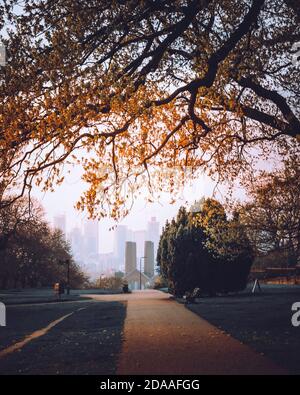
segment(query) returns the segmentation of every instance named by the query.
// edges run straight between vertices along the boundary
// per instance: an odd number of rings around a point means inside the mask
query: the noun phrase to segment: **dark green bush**
[[[202,208],[199,212],[188,213],[183,207],[179,210],[177,218],[166,224],[161,236],[157,256],[157,260],[161,270],[161,274],[165,279],[169,287],[176,296],[182,296],[186,291],[191,291],[195,288],[200,288],[203,294],[212,295],[219,293],[237,292],[245,288],[253,259],[250,245],[242,226],[238,223],[238,218],[227,220],[223,207],[216,201],[209,199],[202,204]]]

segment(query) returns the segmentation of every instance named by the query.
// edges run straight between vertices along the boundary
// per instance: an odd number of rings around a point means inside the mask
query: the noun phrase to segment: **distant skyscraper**
[[[154,275],[154,243],[151,241],[145,241],[144,248],[144,273],[150,278],[152,278]]]
[[[124,225],[118,225],[114,232],[114,257],[116,258],[117,264],[117,270],[121,270],[124,266],[125,256],[125,244],[127,240],[127,227]]]
[[[100,270],[103,275],[114,275],[112,274],[118,271],[117,267],[117,263],[116,259],[113,254],[113,252],[108,252],[110,253],[105,253],[99,254],[99,262]]]
[[[66,218],[65,214],[62,214],[54,216],[53,224],[55,229],[58,229],[62,231],[65,236],[66,234]]]
[[[84,245],[85,254],[89,255],[94,254],[98,254],[99,246],[99,226],[98,221],[92,220],[86,220],[84,224]]]
[[[137,246],[137,257],[139,260],[141,256],[142,257],[144,253],[144,244],[146,239],[147,233],[145,230],[138,230],[133,232],[134,241],[136,242]]]
[[[134,231],[130,229],[127,228],[126,237],[126,241],[134,241]]]
[[[149,240],[153,242],[154,244],[154,259],[156,259],[156,254],[158,246],[160,234],[160,230],[159,223],[160,222],[156,221],[156,217],[152,217],[147,226],[147,240]]]
[[[137,243],[128,241],[125,245],[125,274],[127,274],[131,272],[137,268],[137,263],[136,248],[136,244]]]
[[[83,236],[80,228],[78,227],[74,227],[69,234],[69,238],[71,245],[73,254],[79,256],[77,255],[82,256],[83,248]]]

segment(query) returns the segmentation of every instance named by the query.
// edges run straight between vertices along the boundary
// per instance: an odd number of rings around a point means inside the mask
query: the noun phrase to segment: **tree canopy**
[[[285,165],[283,169],[272,173],[264,173],[261,176],[250,189],[250,201],[244,204],[239,208],[241,220],[247,231],[247,233],[258,256],[273,256],[273,264],[294,266],[298,263],[300,256],[300,162],[299,158],[295,157],[285,161]]]
[[[226,215],[224,207],[217,201],[213,199],[203,199],[199,202],[194,204],[192,208],[199,207],[198,211],[187,212],[185,208],[181,207],[176,217],[171,222],[167,222],[162,232],[157,253],[157,261],[162,275],[169,287],[175,294],[182,295],[187,291],[192,291],[195,287],[199,287],[203,293],[213,294],[217,292],[225,292],[242,290],[247,285],[247,279],[253,260],[253,252],[244,228],[237,216],[229,220]]]
[[[78,203],[78,208],[86,207],[91,215],[110,215],[116,218],[127,213],[129,199],[143,186],[148,185],[150,194],[167,188],[172,192],[174,188],[174,174],[168,171],[175,168],[183,181],[186,176],[196,176],[200,168],[221,180],[235,177],[260,155],[266,157],[272,152],[286,154],[299,152],[300,116],[299,66],[296,44],[300,42],[299,8],[296,0],[176,0],[113,1],[89,0],[24,0],[20,3],[15,0],[4,0],[2,10],[3,41],[7,50],[7,65],[0,70],[0,141],[2,192],[8,185],[19,188],[20,196],[28,190],[34,181],[48,189],[63,181],[63,167],[65,163],[82,164],[88,188]]]
[[[73,259],[70,245],[66,240],[64,235],[59,229],[52,230],[43,217],[43,211],[41,206],[37,202],[33,200],[30,206],[25,198],[21,198],[12,204],[0,210],[0,270],[1,274],[0,283],[0,289],[22,287],[51,286],[57,281],[66,282],[67,278],[67,268],[65,262],[68,258],[70,262],[70,282],[72,287],[78,287],[83,285],[87,282],[87,278]]]

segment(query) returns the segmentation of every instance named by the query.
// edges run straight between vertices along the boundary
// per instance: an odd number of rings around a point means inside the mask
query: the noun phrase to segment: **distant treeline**
[[[66,260],[70,259],[70,284],[73,288],[81,286],[88,280],[73,259],[70,246],[62,232],[56,229],[54,231],[45,220],[42,207],[34,200],[30,202],[26,198],[22,198],[15,201],[15,203],[6,206],[2,203],[3,208],[0,209],[0,289],[24,287],[52,286],[56,282],[66,282],[67,278],[67,273]]]

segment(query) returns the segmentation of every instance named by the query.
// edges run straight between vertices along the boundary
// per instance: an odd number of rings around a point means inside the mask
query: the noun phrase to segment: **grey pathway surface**
[[[206,321],[172,299],[170,295],[157,291],[143,291],[125,295],[106,295],[86,294],[90,301],[72,301],[61,303],[41,303],[12,306],[7,307],[7,327],[0,327],[0,374],[185,374],[286,374],[287,372],[266,358]]]
[[[97,300],[127,300],[127,312],[124,330],[124,341],[118,363],[117,374],[235,374],[284,374],[288,373],[268,359],[223,332],[188,310],[182,305],[171,299],[170,295],[157,291],[138,291],[129,295],[95,296]]]
[[[7,327],[0,327],[0,374],[116,374],[117,358],[121,348],[122,330],[126,312],[126,307],[123,303],[113,302],[104,303],[91,301],[71,302],[8,306],[7,311]]]

